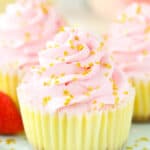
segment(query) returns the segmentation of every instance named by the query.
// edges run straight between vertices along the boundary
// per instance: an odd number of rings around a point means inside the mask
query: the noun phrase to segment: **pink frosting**
[[[40,65],[32,69],[30,73],[28,73],[24,79],[23,83],[19,86],[18,91],[20,102],[26,105],[30,104],[34,107],[38,107],[51,112],[67,112],[71,113],[78,112],[88,112],[92,110],[101,110],[103,105],[105,109],[111,106],[111,107],[123,102],[126,101],[130,90],[128,82],[124,78],[119,70],[115,68],[111,59],[102,48],[103,44],[103,40],[88,33],[83,32],[76,29],[65,28],[63,32],[59,33],[52,42],[52,41],[47,44],[47,48],[39,53],[39,57]]]
[[[26,0],[28,1],[22,0],[18,0],[16,3],[8,5],[6,9],[5,13],[0,16],[0,50],[1,66],[5,65],[12,64],[12,62],[15,62],[21,64],[31,63],[35,62],[37,58],[37,52],[45,46],[45,42],[49,39],[53,38],[53,37],[64,24],[64,20],[62,19],[60,15],[58,15],[54,8],[53,8],[48,4],[47,4],[46,0]]]
[[[150,56],[150,5],[134,3],[126,9],[123,13],[119,15],[117,19],[112,25],[111,29],[109,33],[109,38],[108,42],[107,47],[109,51],[113,52],[114,57],[119,66],[123,68],[125,72],[132,76],[136,75],[140,75],[149,74],[150,72],[150,62],[149,64]]]

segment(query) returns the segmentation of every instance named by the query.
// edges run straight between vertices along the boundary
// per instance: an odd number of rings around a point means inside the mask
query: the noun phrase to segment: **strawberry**
[[[23,131],[23,126],[21,118],[19,111],[16,106],[13,102],[11,98],[5,94],[1,92],[0,93],[0,134],[16,134],[22,131]]]

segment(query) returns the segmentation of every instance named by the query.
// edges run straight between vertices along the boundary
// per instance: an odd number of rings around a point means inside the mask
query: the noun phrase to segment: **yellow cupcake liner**
[[[11,74],[6,72],[0,71],[0,91],[6,94],[11,97],[13,101],[16,105],[17,106],[19,106],[18,103],[16,88],[18,86],[19,78],[18,74],[17,73],[13,73]]]
[[[131,101],[127,101],[127,103],[116,107],[109,110],[98,112],[92,112],[78,115],[60,114],[55,114],[45,113],[31,107],[21,104],[21,109],[25,130],[28,139],[35,149],[40,150],[121,150],[123,146],[126,142],[128,137],[129,132],[131,123],[133,108],[133,100]]]
[[[147,79],[132,78],[131,81],[135,89],[136,93],[134,108],[133,120],[134,119],[136,121],[150,121],[150,78],[149,80]]]

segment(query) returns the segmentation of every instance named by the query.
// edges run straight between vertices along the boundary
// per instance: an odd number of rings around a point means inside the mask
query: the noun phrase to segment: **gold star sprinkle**
[[[56,75],[55,74],[51,74],[50,78],[56,78]]]
[[[65,73],[61,73],[60,76],[63,77],[65,76]]]
[[[143,50],[142,53],[144,56],[148,55],[148,50]]]
[[[54,66],[54,63],[50,63],[49,66],[52,67]]]
[[[77,62],[76,65],[77,67],[81,67],[81,66],[80,62]]]
[[[61,83],[60,82],[57,78],[54,83],[57,84]]]
[[[80,39],[78,38],[80,37],[76,36],[73,38],[77,41]]]
[[[122,14],[120,21],[121,23],[125,23],[127,20],[127,15],[126,14]]]
[[[104,75],[106,77],[108,77],[109,73],[107,72],[105,72]]]
[[[128,146],[127,145],[126,150],[133,150],[133,147],[132,146]]]
[[[77,78],[75,77],[71,80],[76,81],[77,81]]]
[[[64,90],[63,93],[65,96],[70,95],[70,92],[68,90]]]
[[[83,93],[85,94],[83,95],[90,96],[90,92],[85,92],[87,93]]]
[[[108,35],[105,34],[103,37],[106,42],[108,39]]]
[[[123,94],[128,95],[128,91],[124,91]]]
[[[42,73],[39,69],[37,72],[39,75],[42,75],[43,71]]]
[[[103,108],[104,107],[104,103],[99,103],[99,108]]]
[[[118,104],[119,102],[119,97],[116,97],[115,100],[115,104]]]
[[[43,84],[44,86],[48,86],[52,83],[49,81],[45,82]]]
[[[77,50],[79,51],[83,50],[84,46],[82,44],[78,44],[80,45],[77,45]]]
[[[74,99],[73,98],[75,97],[71,94],[70,93],[70,98]]]
[[[65,28],[63,26],[59,28],[58,32],[64,32],[65,30]]]
[[[113,83],[113,90],[118,90],[117,84]]]
[[[88,64],[88,67],[92,67],[94,64],[92,62]]]
[[[104,42],[100,42],[100,48],[103,48],[104,46]]]
[[[70,97],[66,98],[66,99],[64,103],[65,106],[69,104],[72,98]]]
[[[30,68],[34,69],[37,67],[33,66]]]
[[[86,76],[90,71],[91,70],[84,70],[86,71],[82,72],[82,75]]]
[[[41,3],[40,7],[44,15],[45,13],[47,16],[48,12],[49,12],[47,7],[45,3]]]
[[[26,32],[25,34],[25,38],[26,42],[30,41],[31,37],[31,36],[30,32]]]
[[[41,67],[41,71],[44,72],[46,71],[46,68],[45,67]]]
[[[136,13],[139,14],[141,13],[141,9],[140,5],[139,5],[136,10]]]
[[[90,50],[90,55],[94,55],[95,53],[95,51],[93,49],[91,52]]]
[[[57,57],[56,60],[63,62],[65,61],[65,58],[61,58]]]
[[[96,61],[95,64],[100,64],[100,61]]]
[[[73,41],[71,39],[69,42],[71,48],[74,49],[75,48],[74,45]]]
[[[94,100],[93,99],[92,104],[96,104],[97,102],[98,101]]]
[[[11,144],[15,144],[17,142],[15,141],[17,140],[13,139],[9,138],[11,139],[6,139],[6,144],[10,145]]]
[[[117,96],[118,94],[116,90],[114,90],[113,93],[114,96]]]
[[[91,86],[89,86],[88,89],[88,91],[93,91],[95,89]]]
[[[68,56],[68,51],[64,51],[64,56]]]
[[[150,140],[149,138],[145,137],[141,137],[135,141],[137,142],[136,143],[145,141],[143,142],[149,142]]]
[[[43,106],[46,106],[51,99],[51,97],[49,96],[47,96],[43,98]]]
[[[144,32],[146,34],[150,33],[150,26],[147,26]]]
[[[103,63],[102,66],[106,68],[111,69],[113,67],[111,65],[107,63]]]

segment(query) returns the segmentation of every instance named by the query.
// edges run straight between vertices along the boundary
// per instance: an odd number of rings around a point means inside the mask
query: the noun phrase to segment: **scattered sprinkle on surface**
[[[10,145],[11,144],[16,144],[16,140],[13,138],[10,138],[6,139],[6,144]]]

